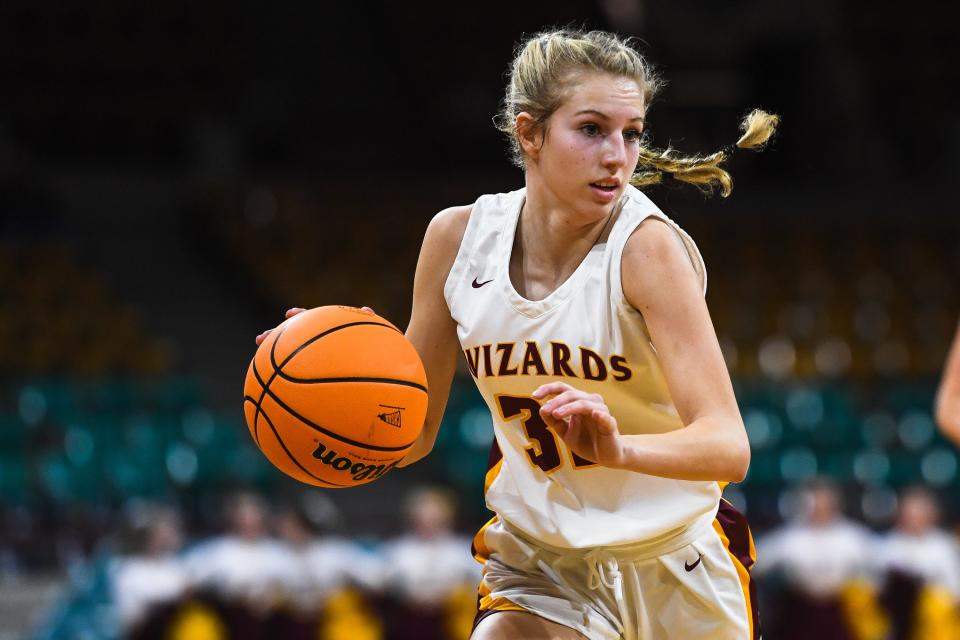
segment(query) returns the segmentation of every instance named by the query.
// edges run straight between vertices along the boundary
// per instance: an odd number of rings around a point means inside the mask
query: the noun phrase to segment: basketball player
[[[937,395],[936,410],[936,418],[942,432],[956,444],[960,447],[960,324],[957,329],[946,365],[942,381]]]
[[[492,413],[496,438],[486,481],[486,500],[496,515],[477,535],[473,547],[484,568],[474,640],[525,638],[730,639],[760,637],[749,571],[755,555],[747,524],[720,495],[724,484],[744,479],[750,456],[748,440],[704,299],[707,275],[694,241],[633,185],[656,183],[664,177],[730,192],[731,178],[720,166],[726,153],[691,159],[643,147],[644,115],[659,84],[640,55],[617,37],[603,32],[557,31],[535,35],[518,50],[497,124],[510,140],[516,162],[525,172],[525,188],[441,211],[427,228],[416,271],[412,317],[406,333],[424,361],[430,389],[430,405],[422,435],[402,464],[410,464],[428,454],[434,444],[460,351]],[[763,144],[771,134],[777,118],[754,111],[738,146],[748,148]]]

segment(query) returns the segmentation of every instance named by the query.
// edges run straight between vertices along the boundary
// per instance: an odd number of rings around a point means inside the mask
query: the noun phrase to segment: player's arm
[[[604,465],[652,475],[685,480],[741,481],[746,475],[750,457],[749,444],[730,380],[703,296],[701,283],[674,231],[656,218],[643,222],[627,241],[622,260],[622,284],[627,301],[642,313],[663,368],[670,393],[685,427],[668,433],[621,435],[617,420],[629,420],[631,416],[612,416],[600,395],[584,393],[561,382],[547,383],[533,393],[537,399],[555,395],[542,406],[540,414],[576,453]]]
[[[957,330],[946,364],[942,380],[936,397],[936,419],[941,431],[955,443],[960,446],[960,324]]]
[[[416,268],[411,318],[405,334],[415,347],[423,362],[427,376],[429,395],[428,409],[423,429],[419,438],[398,466],[406,466],[426,456],[433,448],[446,404],[460,351],[455,322],[452,318],[444,294],[444,286],[459,249],[470,214],[470,206],[448,208],[436,215],[427,228]]]
[[[628,468],[658,476],[695,480],[740,481],[746,476],[750,458],[749,443],[727,370],[705,301],[701,282],[675,232],[660,220],[652,218],[642,223],[627,242],[622,259],[622,283],[627,301],[642,314],[659,357],[670,393],[685,428],[668,433],[628,436],[624,462]]]

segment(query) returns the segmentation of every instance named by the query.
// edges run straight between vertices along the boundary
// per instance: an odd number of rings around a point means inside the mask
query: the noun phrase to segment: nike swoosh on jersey
[[[702,559],[702,555],[698,557],[697,561],[696,561],[692,564],[685,562],[685,568],[687,572],[689,572],[696,568],[700,563]]]
[[[475,277],[472,283],[472,287],[475,288],[479,288],[493,281],[493,279],[488,280],[481,283],[478,283],[477,278]]]

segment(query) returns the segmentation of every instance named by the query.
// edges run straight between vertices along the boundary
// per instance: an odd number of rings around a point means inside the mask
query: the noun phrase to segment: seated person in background
[[[385,563],[383,581],[389,604],[387,639],[450,640],[469,637],[476,609],[476,590],[480,577],[480,565],[472,558],[470,538],[452,533],[456,502],[451,494],[441,489],[428,488],[414,491],[407,500],[408,533],[386,544],[384,551]]]
[[[133,511],[129,516],[120,537],[120,554],[111,567],[112,592],[121,633],[124,638],[143,638],[152,637],[165,627],[173,611],[188,591],[188,578],[186,568],[177,554],[182,544],[181,521],[174,509],[150,505]]]
[[[198,545],[189,552],[185,559],[191,583],[204,600],[219,610],[227,626],[230,638],[243,640],[265,638],[264,622],[284,597],[285,549],[278,541],[268,535],[268,511],[261,497],[252,493],[240,493],[232,498],[227,509],[228,533]]]
[[[951,350],[948,356],[942,381],[937,395],[936,406],[936,419],[941,431],[957,445],[960,446],[960,325],[958,325]]]
[[[804,507],[796,519],[760,538],[755,570],[758,574],[779,573],[785,583],[777,615],[764,617],[764,635],[781,640],[805,639],[842,640],[858,638],[857,625],[865,621],[861,615],[854,620],[844,602],[848,590],[864,584],[870,573],[872,534],[864,527],[843,516],[839,490],[832,481],[822,478],[810,483],[804,491]]]
[[[283,574],[284,606],[277,610],[270,623],[271,636],[291,640],[379,640],[382,636],[382,625],[368,607],[362,592],[376,589],[379,582],[380,563],[358,546],[342,538],[323,534],[324,529],[329,527],[329,515],[335,506],[321,494],[312,493],[281,507],[276,518],[276,529],[285,549],[285,559],[277,567]]]
[[[877,550],[877,562],[886,579],[882,600],[891,619],[892,630],[891,640],[921,638],[925,640],[956,637],[957,625],[956,607],[960,600],[960,550],[955,539],[937,526],[940,516],[939,506],[933,493],[924,487],[917,486],[902,492],[896,526],[884,536]]]

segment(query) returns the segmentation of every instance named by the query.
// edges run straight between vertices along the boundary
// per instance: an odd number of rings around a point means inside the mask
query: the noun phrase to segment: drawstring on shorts
[[[623,624],[629,624],[628,620],[633,620],[634,612],[630,610],[626,601],[623,575],[621,571],[618,558],[607,551],[602,549],[596,549],[587,553],[583,559],[587,562],[589,572],[588,585],[591,590],[599,589],[601,585],[610,590],[613,602],[620,615],[615,620],[619,633],[628,638],[635,638],[634,630],[624,628]]]
[[[594,550],[587,553],[583,558],[587,563],[589,571],[588,585],[591,590],[595,590],[602,585],[610,589],[616,589],[622,582],[622,576],[617,559],[607,552],[600,550]]]

